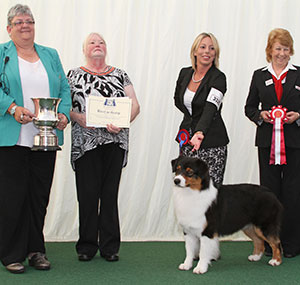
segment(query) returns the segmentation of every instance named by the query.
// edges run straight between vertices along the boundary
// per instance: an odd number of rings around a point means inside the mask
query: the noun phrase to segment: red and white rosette
[[[273,106],[271,111],[270,113],[273,125],[272,143],[271,146],[270,160],[269,164],[281,165],[286,164],[286,159],[285,144],[284,137],[283,124],[288,120],[286,116],[286,111],[288,110],[280,105],[277,106]]]

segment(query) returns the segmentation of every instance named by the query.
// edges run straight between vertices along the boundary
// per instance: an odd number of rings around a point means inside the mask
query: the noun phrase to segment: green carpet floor
[[[269,258],[264,257],[258,262],[248,262],[247,257],[252,250],[252,244],[248,242],[221,242],[221,259],[213,263],[206,274],[200,275],[193,274],[192,271],[181,271],[176,268],[184,260],[184,242],[122,242],[120,252],[120,261],[111,263],[106,261],[98,255],[91,262],[78,262],[75,250],[75,243],[71,242],[65,243],[46,243],[47,255],[52,264],[52,269],[48,271],[38,271],[26,265],[26,272],[18,275],[9,273],[2,265],[0,269],[0,284],[67,284],[75,285],[80,284],[200,284],[220,284],[225,285],[230,284],[300,284],[300,256],[290,259],[283,258],[283,264],[274,268],[267,264]]]

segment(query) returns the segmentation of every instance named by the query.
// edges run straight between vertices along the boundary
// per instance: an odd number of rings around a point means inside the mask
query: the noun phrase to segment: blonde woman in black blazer
[[[176,107],[182,112],[184,116],[179,129],[179,135],[176,139],[180,142],[180,134],[183,129],[190,134],[185,144],[182,140],[180,146],[180,151],[182,155],[193,157],[198,157],[206,161],[209,166],[210,175],[216,184],[221,184],[223,180],[227,156],[227,145],[229,141],[225,125],[221,116],[222,102],[226,89],[226,79],[225,74],[218,69],[219,59],[219,46],[217,41],[213,34],[209,33],[202,33],[194,40],[190,54],[192,65],[193,66],[181,69],[176,85],[174,98]]]
[[[281,241],[285,257],[293,257],[300,253],[300,229],[299,225],[300,215],[300,177],[299,173],[300,165],[300,88],[300,71],[299,67],[292,65],[289,61],[294,52],[293,47],[293,40],[289,32],[283,29],[275,29],[270,32],[266,50],[266,54],[269,65],[254,72],[248,96],[245,107],[245,113],[247,117],[257,125],[256,140],[255,144],[258,148],[260,176],[260,184],[266,186],[279,198],[285,208],[283,217],[281,233]],[[270,164],[270,158],[272,141],[273,127],[270,110],[275,106],[280,105],[286,108],[286,114],[287,120],[283,127],[286,157],[286,164]],[[271,254],[271,248],[266,248],[266,255]],[[277,163],[285,163],[281,159]]]

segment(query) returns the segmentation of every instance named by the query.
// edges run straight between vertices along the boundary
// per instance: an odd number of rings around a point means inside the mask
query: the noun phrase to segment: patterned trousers
[[[188,144],[184,145],[181,149],[181,155],[189,157],[194,157],[199,158],[206,162],[209,168],[209,172],[210,176],[215,184],[219,185],[222,184],[224,175],[227,157],[227,146],[216,147],[204,149],[200,149],[196,151],[192,151],[193,148],[194,147]]]

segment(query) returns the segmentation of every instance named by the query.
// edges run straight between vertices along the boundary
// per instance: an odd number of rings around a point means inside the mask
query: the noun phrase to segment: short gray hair
[[[34,18],[32,13],[30,9],[27,5],[18,4],[14,6],[9,9],[7,17],[7,22],[8,26],[11,26],[13,18],[16,16],[21,15],[29,15],[32,19],[34,22]]]

